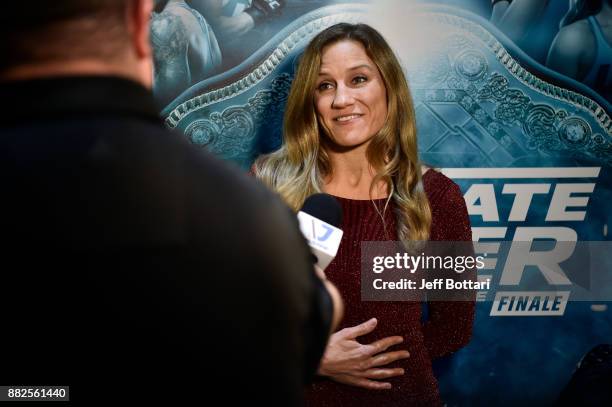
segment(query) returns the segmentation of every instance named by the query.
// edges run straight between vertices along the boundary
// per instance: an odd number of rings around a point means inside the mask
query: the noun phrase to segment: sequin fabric
[[[338,198],[343,210],[342,228],[344,235],[336,257],[326,270],[327,277],[337,286],[345,301],[345,317],[339,329],[358,325],[376,316],[378,324],[374,332],[359,338],[360,343],[369,343],[388,336],[402,335],[405,342],[389,350],[408,349],[411,357],[388,366],[405,368],[405,375],[389,379],[393,389],[380,391],[362,389],[342,384],[326,379],[319,380],[306,390],[306,406],[358,407],[363,406],[438,406],[442,404],[438,389],[438,384],[432,370],[431,360],[454,352],[469,342],[471,336],[475,307],[473,302],[432,302],[428,304],[428,321],[422,322],[422,304],[418,302],[362,302],[360,288],[360,242],[397,240],[396,224],[393,204],[384,212],[384,223],[375,205],[382,210],[386,200],[355,200]],[[471,241],[471,231],[466,206],[459,187],[445,176],[434,170],[428,170],[423,177],[424,188],[428,197],[432,211],[431,241]]]

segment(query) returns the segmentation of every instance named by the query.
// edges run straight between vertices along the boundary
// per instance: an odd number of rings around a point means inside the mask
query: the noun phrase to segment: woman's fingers
[[[366,335],[371,332],[376,328],[377,322],[377,318],[373,318],[367,321],[366,321],[359,325],[343,329],[338,333],[342,333],[342,336],[348,339],[354,339],[360,336]]]
[[[359,376],[370,379],[385,379],[398,376],[404,375],[405,373],[404,369],[400,368],[395,368],[393,369],[369,369],[360,374]]]
[[[372,380],[366,378],[349,375],[340,375],[332,377],[332,379],[341,383],[357,387],[359,387],[371,390],[387,390],[392,388],[391,384],[387,382],[383,382]]]
[[[388,352],[376,355],[372,359],[370,363],[370,367],[383,366],[395,362],[395,361],[408,358],[411,354],[407,351],[397,351],[393,352]]]
[[[382,352],[386,351],[390,347],[397,345],[403,342],[403,337],[399,336],[390,336],[392,337],[387,337],[376,341],[368,345],[363,345],[369,348],[369,355],[375,355]]]

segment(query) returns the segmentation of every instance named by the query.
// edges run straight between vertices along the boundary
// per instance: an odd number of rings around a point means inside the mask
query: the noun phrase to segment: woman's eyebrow
[[[368,64],[362,64],[358,65],[348,68],[347,71],[352,71],[364,68],[369,70],[371,71],[375,70]],[[327,76],[331,74],[324,69],[320,71],[319,71],[318,75],[319,77],[323,76]]]
[[[348,69],[349,71],[356,70],[364,68],[371,70],[372,70],[372,67],[368,64],[362,64],[355,66]]]

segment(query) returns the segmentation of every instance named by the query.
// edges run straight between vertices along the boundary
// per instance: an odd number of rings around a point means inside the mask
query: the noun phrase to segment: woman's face
[[[336,145],[347,148],[356,147],[369,142],[381,129],[386,119],[387,113],[387,100],[386,89],[381,76],[375,64],[368,56],[362,44],[356,41],[348,40],[343,40],[323,48],[322,60],[314,96],[315,108],[319,121],[327,130],[329,136]]]

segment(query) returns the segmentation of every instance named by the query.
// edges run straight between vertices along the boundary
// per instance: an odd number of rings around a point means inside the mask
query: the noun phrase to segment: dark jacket
[[[264,400],[267,405],[290,405],[299,403],[303,381],[312,374],[324,348],[330,321],[330,300],[313,275],[308,249],[298,230],[294,215],[271,193],[258,183],[188,143],[182,135],[170,133],[162,126],[148,91],[134,82],[110,77],[69,77],[0,84],[0,93],[5,107],[0,120],[0,232],[3,236],[0,299],[3,345],[0,380],[3,385],[71,385],[71,400],[176,399],[196,396],[204,402],[220,398],[227,406],[246,396],[255,405]]]

